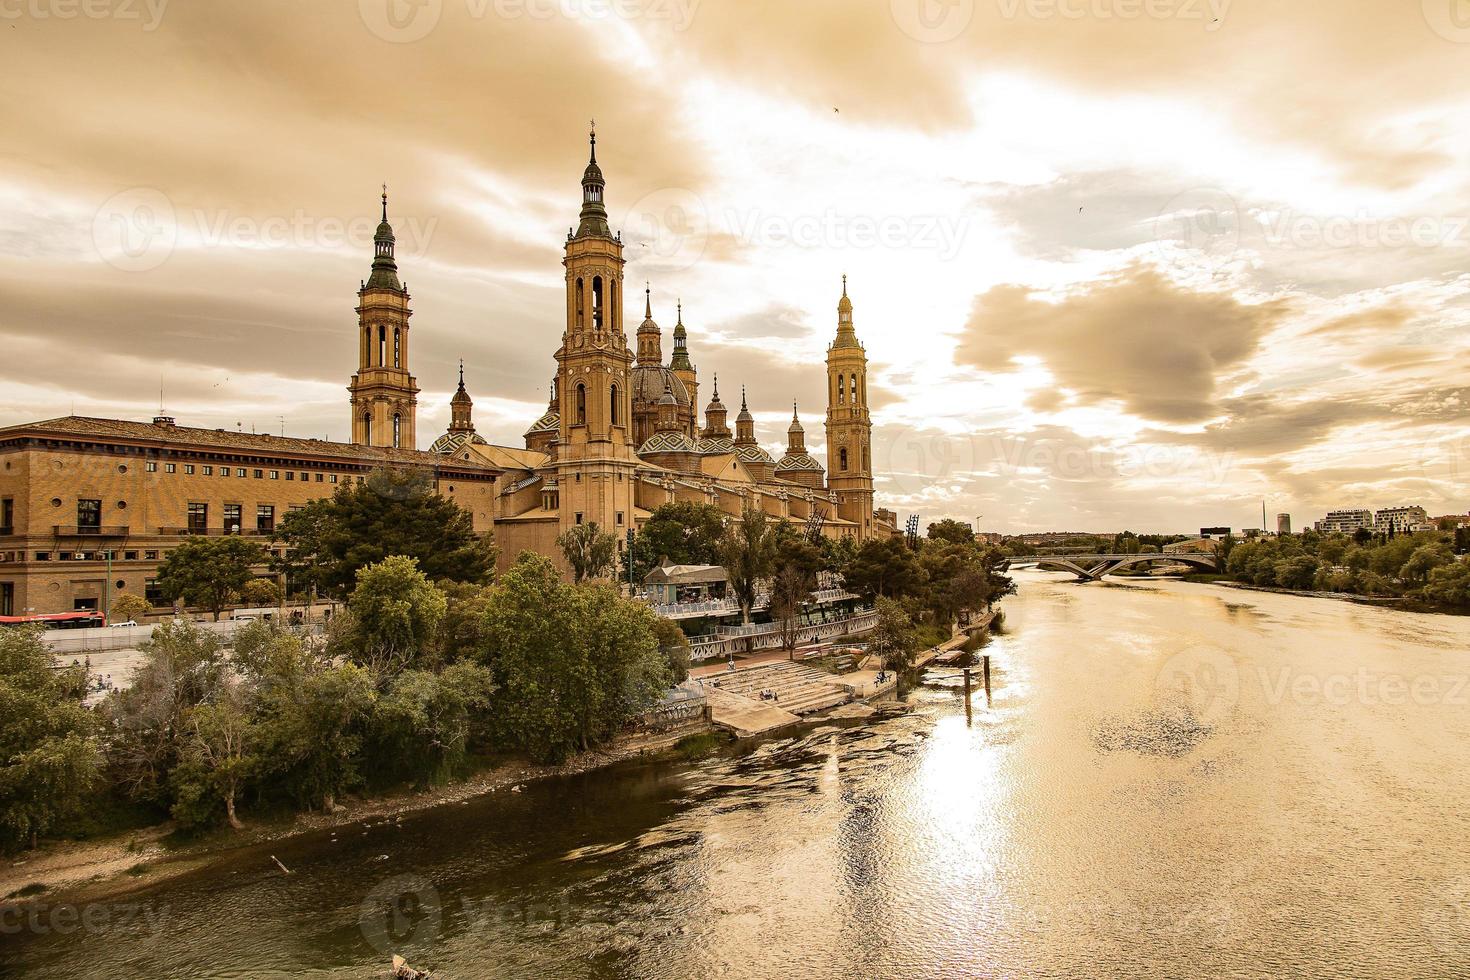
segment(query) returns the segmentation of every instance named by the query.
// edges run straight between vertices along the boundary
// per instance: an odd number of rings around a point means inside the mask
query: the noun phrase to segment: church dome
[[[438,437],[431,446],[429,451],[436,454],[451,455],[457,452],[466,444],[489,445],[485,439],[472,431],[461,431],[457,432],[448,432]]]
[[[770,464],[774,462],[773,457],[763,448],[756,444],[742,444],[734,446],[735,453],[744,461],[749,462]]]
[[[694,442],[686,433],[676,430],[666,430],[654,434],[641,445],[637,451],[639,456],[663,453],[698,453],[698,448]]]
[[[548,411],[527,431],[527,435],[549,431],[559,431],[560,427],[560,416],[558,412],[554,411]]]
[[[822,472],[824,467],[810,454],[804,453],[787,453],[776,465],[775,470],[777,474],[793,472]]]
[[[720,455],[736,453],[737,451],[731,438],[727,436],[701,438],[697,444],[698,451],[705,455]]]
[[[691,404],[689,395],[683,383],[671,369],[658,365],[641,365],[633,368],[630,373],[631,398],[636,402],[640,400],[647,404],[658,404],[667,389],[672,393],[676,403],[682,408],[689,408]]]

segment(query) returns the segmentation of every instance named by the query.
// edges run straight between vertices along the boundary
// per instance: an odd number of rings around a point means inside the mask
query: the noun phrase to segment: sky
[[[444,430],[461,357],[481,434],[512,446],[544,409],[564,314],[561,247],[578,211],[590,120],[595,118],[610,219],[626,242],[627,324],[640,322],[645,281],[668,348],[679,300],[705,401],[715,372],[728,405],[745,385],[763,443],[779,454],[794,399],[821,455],[825,354],[845,273],[869,362],[878,506],[1000,531],[1246,528],[1286,511],[1299,528],[1330,509],[1420,503],[1433,517],[1470,508],[1470,119],[1470,3],[1465,0],[588,0],[270,0],[186,4],[180,0],[0,0],[0,426],[72,414],[148,419],[162,406],[182,424],[346,439],[348,378],[356,366],[355,291],[368,272],[384,182],[411,301],[420,447]]]

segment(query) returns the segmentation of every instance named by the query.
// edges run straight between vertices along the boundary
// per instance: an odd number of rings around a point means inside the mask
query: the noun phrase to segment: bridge
[[[1099,581],[1107,574],[1129,567],[1160,563],[1189,565],[1208,572],[1218,571],[1214,555],[1199,553],[1149,554],[1093,554],[1025,556],[1007,559],[998,566],[1000,571],[1027,566],[1071,572],[1084,582]]]

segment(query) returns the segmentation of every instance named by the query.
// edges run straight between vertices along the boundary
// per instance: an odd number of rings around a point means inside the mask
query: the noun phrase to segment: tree
[[[240,594],[243,602],[253,607],[267,607],[280,605],[284,598],[283,591],[274,579],[263,577],[257,577],[249,580],[242,588]]]
[[[942,542],[952,544],[969,544],[974,542],[974,532],[970,525],[951,519],[947,518],[930,524],[927,529],[927,537],[932,541]]]
[[[776,537],[774,529],[763,512],[747,505],[738,519],[731,523],[721,540],[720,554],[730,587],[740,605],[743,623],[749,624],[751,608],[754,604],[758,583],[771,575],[775,556]]]
[[[922,585],[924,578],[916,553],[899,537],[869,539],[861,545],[846,570],[845,581],[848,589],[868,600],[880,595],[891,598],[915,594]]]
[[[573,582],[578,583],[591,579],[602,578],[613,569],[617,542],[613,535],[602,531],[596,521],[573,526],[557,537],[556,541],[573,573]]]
[[[134,672],[129,687],[111,693],[101,705],[108,761],[115,783],[131,798],[163,807],[169,800],[169,778],[179,761],[188,712],[212,699],[226,677],[224,653],[219,638],[189,622],[174,618],[155,626],[151,638],[142,645],[144,661]]]
[[[421,786],[442,785],[459,772],[467,753],[475,716],[486,713],[495,689],[490,670],[476,663],[462,662],[451,665],[440,674],[419,670],[409,670],[393,678],[377,705],[374,721],[375,751],[369,753],[375,764],[391,773],[412,778]]]
[[[264,548],[259,544],[234,535],[215,538],[189,537],[169,553],[159,571],[157,585],[164,595],[209,610],[217,622],[225,607],[235,600],[252,576],[252,568],[264,563],[267,556]]]
[[[378,699],[372,674],[355,663],[301,670],[260,690],[260,712],[262,755],[272,763],[272,780],[301,806],[319,806],[328,813],[336,809],[336,797],[361,781],[361,747]]]
[[[783,649],[789,652],[794,652],[801,607],[812,599],[817,583],[817,571],[798,560],[778,560],[776,570],[771,580],[770,601],[770,612],[778,623]],[[811,548],[819,563],[820,557],[815,548]]]
[[[475,534],[471,513],[434,491],[428,476],[418,470],[376,470],[361,484],[341,485],[332,497],[320,499],[288,514],[277,527],[275,538],[287,544],[287,557],[277,563],[296,589],[314,586],[327,594],[341,595],[355,584],[358,569],[393,555],[413,557],[429,578],[478,583],[488,582],[495,564],[495,553],[490,541]]]
[[[1437,567],[1429,572],[1427,581],[1420,594],[1427,600],[1461,608],[1470,607],[1470,563],[1460,560],[1453,563]]]
[[[237,798],[248,783],[263,769],[258,728],[252,715],[247,686],[237,680],[224,685],[215,701],[195,707],[188,715],[179,765],[172,774],[175,797],[171,812],[185,829],[207,824],[222,803],[229,827],[238,830],[244,828],[236,813]]]
[[[917,649],[917,640],[912,619],[901,603],[891,599],[880,597],[876,601],[877,622],[869,637],[868,650],[882,658],[885,668],[896,672],[910,669]]]
[[[1435,569],[1454,563],[1456,559],[1450,546],[1442,542],[1425,543],[1417,547],[1401,567],[1399,576],[1409,583],[1422,586],[1427,583],[1429,576]]]
[[[447,610],[447,598],[420,570],[416,559],[404,556],[392,556],[357,570],[357,584],[347,604],[355,627],[353,634],[354,660],[370,668],[377,677],[386,677],[413,663],[432,657],[438,627]]]
[[[100,757],[93,736],[93,719],[82,704],[83,672],[78,668],[54,670],[51,652],[36,629],[0,629],[0,846],[7,850],[28,841],[33,847],[38,837],[81,808],[99,772]]]
[[[627,554],[627,560],[632,562],[634,578],[640,582],[664,557],[674,564],[714,565],[720,563],[720,544],[726,524],[726,514],[716,506],[683,501],[660,505],[635,535],[632,548]]]
[[[110,618],[115,622],[135,622],[147,614],[151,607],[147,600],[135,594],[125,592],[117,594],[110,602]]]
[[[670,684],[681,684],[688,676],[691,659],[691,649],[688,639],[678,623],[670,619],[659,617],[654,624],[656,640],[670,674]]]

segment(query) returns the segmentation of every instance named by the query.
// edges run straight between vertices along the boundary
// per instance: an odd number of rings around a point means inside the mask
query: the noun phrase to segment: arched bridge
[[[1127,567],[1159,563],[1188,565],[1210,572],[1217,571],[1217,562],[1213,555],[1198,553],[1183,554],[1090,554],[1026,556],[1007,559],[998,566],[1001,571],[1016,567],[1028,566],[1072,572],[1082,581],[1099,581],[1105,575]]]

